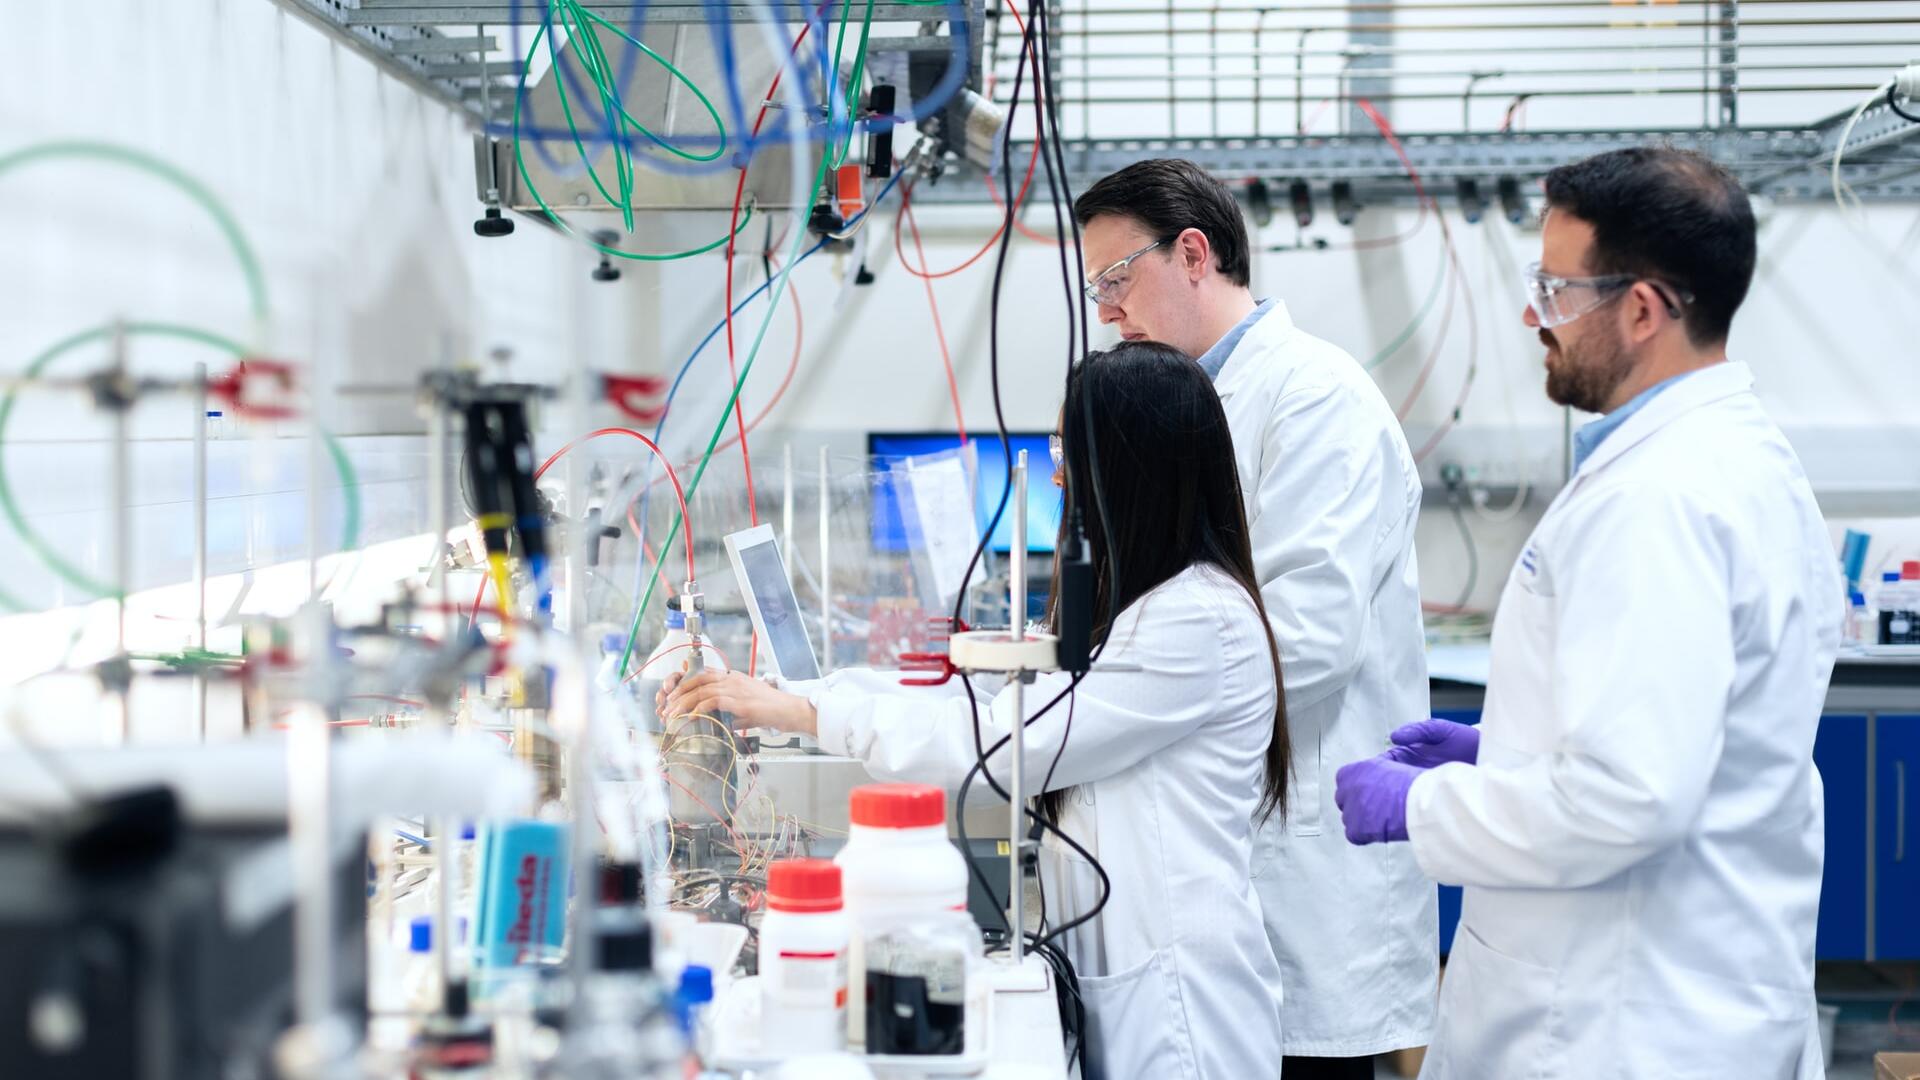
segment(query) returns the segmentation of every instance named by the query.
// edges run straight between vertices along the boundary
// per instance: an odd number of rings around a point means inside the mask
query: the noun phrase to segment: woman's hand
[[[779,690],[757,679],[738,672],[705,671],[690,677],[675,674],[666,680],[655,699],[662,716],[671,717],[699,714],[716,717],[723,711],[731,714],[736,728],[767,728],[813,736],[817,735],[817,714],[812,704],[806,698]]]

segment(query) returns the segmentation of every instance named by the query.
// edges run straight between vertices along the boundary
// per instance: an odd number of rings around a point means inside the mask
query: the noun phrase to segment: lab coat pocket
[[[1307,730],[1289,732],[1293,739],[1293,772],[1288,793],[1287,830],[1292,835],[1302,837],[1317,837],[1323,833],[1322,793],[1322,734],[1320,722],[1302,726]]]
[[[1515,1080],[1567,1076],[1563,1009],[1556,972],[1497,952],[1467,924],[1460,924],[1442,984],[1439,1017],[1424,1080]]]
[[[1086,1080],[1132,1080],[1136,1078],[1189,1078],[1196,1075],[1195,1055],[1185,1017],[1178,1000],[1164,950],[1157,950],[1141,963],[1116,975],[1080,978],[1079,989],[1087,1010],[1089,1033]]]

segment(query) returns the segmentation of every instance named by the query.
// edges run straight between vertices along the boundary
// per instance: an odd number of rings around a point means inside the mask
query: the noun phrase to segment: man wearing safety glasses
[[[1798,459],[1755,395],[1753,372],[1727,357],[1727,335],[1756,265],[1756,225],[1747,196],[1730,175],[1706,158],[1672,149],[1640,148],[1604,154],[1549,173],[1541,262],[1527,271],[1525,322],[1546,345],[1546,392],[1556,402],[1604,415],[1576,433],[1576,471],[1530,536],[1498,605],[1485,710],[1478,729],[1429,720],[1412,726],[1388,753],[1341,768],[1336,791],[1348,837],[1361,844],[1404,841],[1435,880],[1468,886],[1424,1077],[1822,1077],[1813,985],[1815,928],[1823,860],[1823,791],[1811,754],[1841,628],[1841,583],[1826,528]]]
[[[1371,1078],[1372,1055],[1427,1043],[1432,1029],[1438,964],[1436,891],[1405,847],[1356,848],[1342,837],[1332,794],[1335,767],[1383,747],[1392,728],[1428,711],[1428,688],[1413,539],[1421,493],[1416,467],[1392,409],[1360,365],[1344,351],[1297,328],[1280,300],[1257,301],[1251,291],[1249,241],[1241,211],[1224,185],[1188,160],[1155,159],[1136,163],[1092,185],[1075,203],[1083,234],[1089,299],[1126,340],[1153,339],[1191,355],[1212,378],[1231,428],[1255,565],[1280,654],[1294,767],[1288,813],[1258,825],[1250,870],[1282,976],[1284,1073],[1288,1080]],[[1278,1064],[1248,1062],[1249,1078]]]

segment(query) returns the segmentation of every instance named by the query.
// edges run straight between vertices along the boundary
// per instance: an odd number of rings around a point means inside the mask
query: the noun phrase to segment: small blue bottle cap
[[[688,1004],[699,1004],[712,1001],[714,996],[712,971],[707,967],[700,965],[688,965],[682,970],[678,994],[682,1001]]]
[[[1893,583],[1901,580],[1900,574],[1896,572],[1884,572],[1881,579],[1883,583]]]
[[[602,650],[606,653],[615,653],[624,651],[626,639],[624,635],[616,632],[603,635]]]
[[[475,824],[471,822],[467,822],[462,825],[460,833],[460,839],[464,841],[473,841],[476,837],[477,833]]]
[[[1857,591],[1849,593],[1849,600],[1850,604],[1858,606],[1864,606],[1866,602],[1864,594]]]
[[[668,609],[666,616],[666,625],[669,630],[685,629],[685,614],[677,609]]]
[[[423,953],[432,951],[432,918],[426,914],[414,918],[410,925],[409,950],[415,953]]]

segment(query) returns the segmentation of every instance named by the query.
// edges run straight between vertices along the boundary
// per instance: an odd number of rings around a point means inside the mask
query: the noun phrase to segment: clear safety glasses
[[[1155,249],[1164,245],[1167,241],[1155,241],[1120,260],[1089,280],[1085,289],[1086,298],[1095,305],[1118,304],[1123,300],[1131,284],[1132,278],[1130,267],[1134,260]]]
[[[1557,327],[1573,321],[1601,306],[1638,281],[1647,280],[1636,275],[1618,274],[1579,278],[1567,278],[1544,273],[1536,261],[1528,266],[1523,276],[1530,306],[1542,328]],[[1682,318],[1682,305],[1693,300],[1692,294],[1677,290],[1678,300],[1660,283],[1647,281],[1665,304],[1670,318]]]
[[[1053,467],[1056,472],[1060,470],[1064,460],[1063,437],[1058,434],[1049,434],[1049,451]]]

